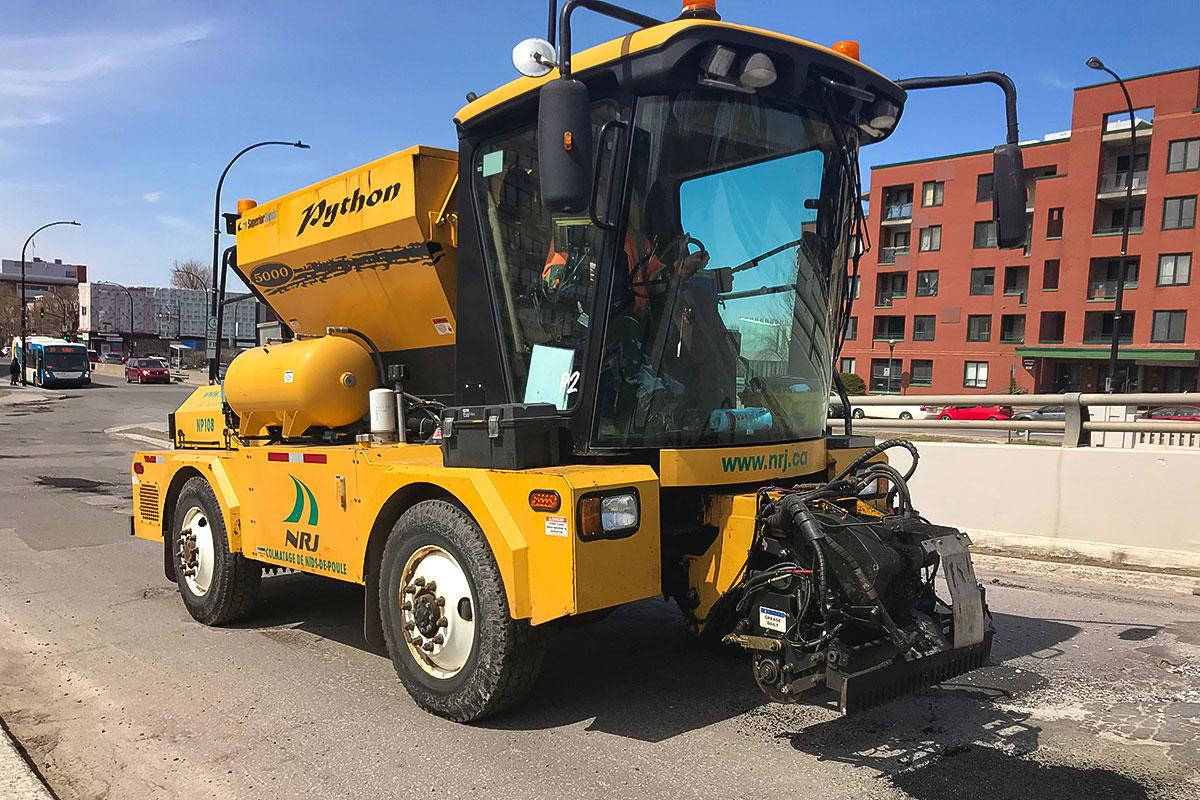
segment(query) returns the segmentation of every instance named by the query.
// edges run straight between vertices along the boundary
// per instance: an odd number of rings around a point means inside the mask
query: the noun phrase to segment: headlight
[[[638,530],[640,519],[639,499],[636,490],[626,489],[607,494],[596,493],[581,499],[578,506],[579,514],[578,529],[579,537],[584,540],[607,538],[619,538],[631,535]]]
[[[639,512],[637,497],[631,493],[603,497],[601,501],[601,515],[602,527],[605,532],[609,532],[636,527],[638,523]]]

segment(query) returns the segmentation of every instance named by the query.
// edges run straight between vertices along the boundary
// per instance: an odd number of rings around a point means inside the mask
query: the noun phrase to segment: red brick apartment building
[[[1200,359],[1200,230],[1197,226],[1197,197],[1200,193],[1200,66],[1126,80],[1137,114],[1137,156],[1130,165],[1128,108],[1116,82],[1076,89],[1070,130],[1022,146],[1028,187],[1029,235],[1025,249],[999,250],[991,215],[991,152],[975,152],[881,166],[872,169],[868,221],[873,250],[863,257],[852,328],[842,354],[842,369],[862,376],[873,393],[1007,393],[1013,385],[1029,391],[1104,390],[1120,250],[1127,170],[1133,169],[1134,191],[1120,358],[1132,391],[1195,391]],[[895,358],[889,366],[889,339]]]

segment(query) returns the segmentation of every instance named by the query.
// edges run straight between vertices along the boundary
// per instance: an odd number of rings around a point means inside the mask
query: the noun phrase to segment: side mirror
[[[540,89],[537,139],[542,203],[553,214],[583,214],[590,203],[593,178],[593,145],[589,94],[585,85],[579,80],[564,78],[549,81]]]
[[[1016,248],[1024,245],[1026,236],[1026,191],[1022,152],[1017,144],[1005,144],[995,147],[993,154],[993,215],[997,228],[997,243],[1000,248]]]

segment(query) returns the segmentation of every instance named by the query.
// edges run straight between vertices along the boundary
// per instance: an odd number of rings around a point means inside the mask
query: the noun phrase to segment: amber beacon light
[[[832,49],[840,54],[856,61],[860,61],[860,46],[859,42],[852,40],[842,40],[832,44]]]

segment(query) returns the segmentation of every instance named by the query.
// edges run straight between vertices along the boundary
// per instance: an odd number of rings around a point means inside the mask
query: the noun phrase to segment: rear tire
[[[176,579],[185,605],[192,617],[203,624],[213,626],[235,621],[248,615],[257,598],[261,582],[261,568],[259,564],[229,550],[227,534],[219,504],[211,487],[204,478],[197,476],[187,480],[180,492],[171,522],[171,550],[174,554]]]
[[[852,410],[852,418],[857,419],[863,419],[865,416],[865,412],[861,408],[857,408]]]
[[[998,421],[1000,417],[994,416],[989,416],[988,419],[990,421]]]
[[[899,420],[912,420],[913,418],[912,414],[906,411],[899,414]]]
[[[418,705],[436,715],[459,722],[479,720],[513,706],[529,692],[538,676],[545,651],[543,637],[525,620],[512,620],[501,575],[488,543],[476,522],[461,508],[444,500],[428,500],[412,506],[395,523],[385,545],[380,576],[380,609],[386,646],[400,680]]]
[[[939,421],[940,420],[950,420],[952,419],[950,415],[946,414],[943,414],[938,416]]]

